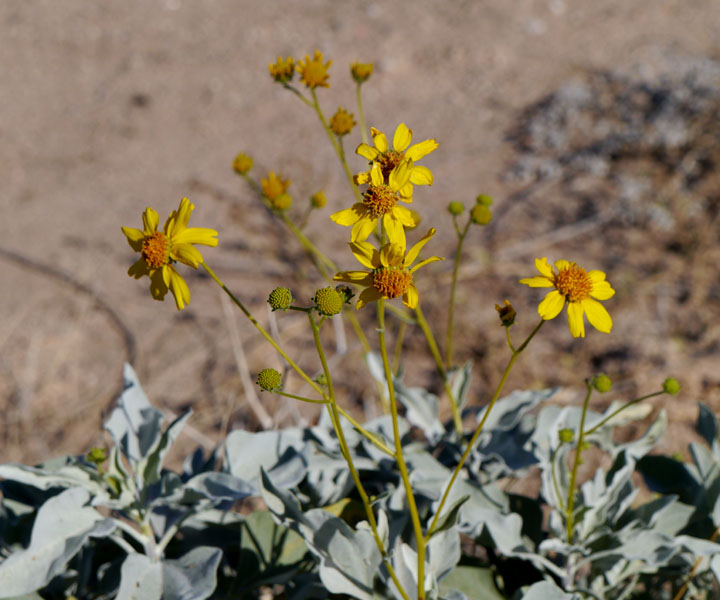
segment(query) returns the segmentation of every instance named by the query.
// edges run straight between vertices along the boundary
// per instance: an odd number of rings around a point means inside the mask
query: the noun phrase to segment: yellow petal
[[[146,235],[150,235],[156,231],[159,223],[159,215],[152,207],[148,207],[144,212],[142,217],[144,226],[144,231]]]
[[[357,185],[361,185],[366,184],[371,181],[370,171],[366,171],[357,174],[353,177],[354,181]]]
[[[401,152],[405,150],[409,145],[412,139],[412,130],[407,127],[404,123],[398,125],[395,131],[393,141],[393,146],[394,150]]]
[[[411,265],[416,259],[419,253],[426,243],[434,236],[436,232],[435,228],[431,228],[416,244],[412,246],[408,252],[404,262],[404,266],[407,267]]]
[[[186,229],[190,218],[190,216],[195,207],[187,198],[182,198],[177,211],[173,211],[167,220],[164,228],[167,236],[171,239],[178,235]]]
[[[607,275],[603,272],[598,270],[592,270],[587,272],[587,274],[591,282],[595,284],[605,280]]]
[[[194,268],[197,268],[199,264],[203,262],[203,259],[200,251],[190,244],[174,244],[170,255],[172,259],[183,263]]]
[[[393,217],[393,212],[384,215],[383,220],[383,224],[388,237],[389,242],[402,248],[402,253],[404,254],[406,247],[406,240],[404,228],[401,222]]]
[[[413,145],[405,152],[405,156],[415,161],[420,160],[421,158],[434,151],[439,145],[435,139],[429,139],[417,144]]]
[[[368,303],[378,300],[384,296],[377,290],[373,287],[368,287],[361,293],[359,297],[356,305],[356,309],[360,309]]]
[[[601,332],[608,333],[612,330],[612,320],[606,309],[597,301],[590,299],[585,299],[580,302],[586,314],[591,325]]]
[[[128,275],[138,279],[146,275],[150,275],[150,272],[144,259],[140,258],[130,267],[128,271]]]
[[[568,269],[573,265],[569,261],[563,259],[555,261],[555,266],[558,270],[559,271]]]
[[[394,191],[398,191],[410,181],[410,173],[413,165],[412,161],[402,160],[390,173],[388,183],[389,187]]]
[[[392,208],[391,213],[395,219],[401,222],[404,226],[412,228],[419,224],[419,218],[417,214],[405,207],[398,205]]]
[[[150,273],[150,288],[151,296],[156,300],[162,301],[169,290],[167,284],[165,281],[165,271],[171,267],[165,266],[163,268],[157,269]]]
[[[376,186],[380,186],[384,184],[384,178],[379,163],[374,163],[370,172],[371,177],[372,185]]]
[[[367,286],[371,286],[373,282],[373,274],[365,271],[344,271],[336,274],[333,278],[334,281],[338,281]]]
[[[379,153],[377,149],[372,147],[365,143],[361,143],[355,150],[356,154],[357,154],[366,158],[369,160],[374,161],[378,157]]]
[[[445,260],[445,259],[441,257],[434,256],[423,260],[419,262],[409,270],[411,274],[418,270],[420,268],[424,266],[433,262]]]
[[[543,257],[543,258],[535,260],[535,265],[538,271],[545,277],[549,278],[550,280],[554,280],[554,272],[552,268],[548,263],[547,257]]]
[[[554,283],[546,277],[540,276],[530,278],[526,278],[519,280],[520,283],[528,285],[531,287],[554,287]]]
[[[181,244],[200,244],[214,247],[218,245],[218,232],[215,230],[207,228],[186,228],[173,236],[172,240],[174,245]]]
[[[403,264],[404,248],[392,243],[384,245],[380,251],[380,262],[383,267],[389,267],[391,266],[396,267]]]
[[[372,129],[370,133],[373,133],[373,141],[376,148],[380,153],[385,153],[389,149],[387,138],[385,134],[374,129],[374,134]]]
[[[186,283],[173,267],[168,267],[167,269],[170,273],[169,288],[175,298],[177,309],[182,310],[190,301],[190,292]]]
[[[568,305],[568,320],[570,332],[573,337],[585,337],[585,329],[583,316],[584,310],[582,304],[579,302],[570,302]]]
[[[542,319],[547,320],[555,318],[561,311],[565,303],[565,297],[556,290],[554,290],[547,294],[543,301],[542,300],[538,307],[538,312]]]
[[[137,228],[121,227],[122,230],[127,239],[129,244],[134,251],[139,252],[142,250],[142,243],[145,238],[145,233]]]
[[[418,293],[416,287],[411,283],[407,290],[402,297],[403,302],[408,308],[413,309],[417,307],[419,299]]]
[[[397,192],[403,202],[412,203],[413,201],[412,194],[413,196],[413,185],[409,181],[405,185],[400,188]]]
[[[417,165],[412,168],[410,176],[410,183],[417,185],[433,185],[433,176],[431,171],[426,167],[419,165]]]
[[[354,242],[349,243],[350,249],[357,260],[364,266],[370,269],[374,269],[380,267],[380,260],[378,250],[368,242],[364,241]]]
[[[356,222],[351,231],[351,242],[358,242],[365,241],[373,232],[377,226],[378,222],[378,218],[373,218],[369,216],[365,216]]]
[[[345,226],[353,225],[361,218],[367,214],[367,209],[362,203],[356,203],[351,208],[345,209],[330,215],[330,219],[336,223]]]
[[[589,296],[598,300],[606,300],[610,298],[615,295],[615,290],[610,286],[609,282],[605,281],[601,281],[593,284],[592,289]]]

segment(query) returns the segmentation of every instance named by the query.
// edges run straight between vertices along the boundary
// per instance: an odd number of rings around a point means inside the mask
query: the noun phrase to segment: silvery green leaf
[[[175,600],[206,600],[214,591],[217,584],[217,577],[216,572],[223,553],[218,549],[205,546],[200,546],[193,549],[178,559],[162,561],[162,572],[163,586],[162,597]]]
[[[639,490],[632,485],[631,478],[634,469],[631,465],[627,465],[614,473],[605,474],[601,469],[597,470],[593,479],[589,480],[581,486],[581,494],[582,504],[575,509],[583,514],[576,524],[580,540],[586,540],[596,528],[610,525],[630,507]]]
[[[512,429],[517,426],[520,420],[526,413],[547,400],[555,394],[558,388],[551,388],[540,390],[517,390],[497,401],[484,425],[484,431],[500,430],[505,431]],[[475,417],[479,423],[484,416],[487,407],[483,407]]]
[[[410,598],[417,598],[417,580],[418,576],[417,569],[417,554],[407,543],[401,543],[393,555],[393,565],[397,578],[404,590]],[[391,590],[397,600],[402,600],[402,596],[394,582],[391,582]]]
[[[718,425],[717,420],[713,412],[708,406],[701,402],[699,405],[698,417],[696,427],[697,432],[702,436],[712,449],[717,442],[718,434]]]
[[[629,512],[623,520],[625,524],[638,520],[644,525],[666,535],[674,536],[687,525],[696,508],[678,501],[676,495],[664,495],[641,505]]]
[[[161,561],[154,561],[142,554],[129,554],[123,562],[121,569],[121,581],[116,600],[161,600],[163,591],[163,573]]]
[[[494,581],[493,571],[489,568],[485,568],[466,566],[458,566],[444,578],[440,585],[441,594],[443,599],[451,600],[452,596],[449,594],[453,591],[460,593],[469,600],[475,600],[479,598],[483,600],[504,600],[505,597],[498,591]]]
[[[160,480],[163,462],[165,457],[187,421],[192,413],[192,409],[188,411],[174,420],[160,435],[156,437],[154,442],[145,452],[135,468],[137,473],[141,475],[145,486],[150,485]]]
[[[0,464],[0,478],[18,482],[45,490],[55,487],[70,487],[81,486],[93,493],[104,493],[104,487],[97,479],[92,477],[91,472],[81,467],[71,457],[66,457],[63,461],[64,465],[53,468],[47,468],[44,464],[40,467],[33,467],[12,463]]]
[[[365,355],[365,360],[370,373],[373,378],[387,388],[387,383],[384,371],[384,365],[381,356],[377,353],[371,352],[366,354]]]
[[[435,532],[427,545],[427,560],[429,560],[428,570],[436,583],[445,577],[455,568],[461,557],[460,538],[458,531],[454,528],[450,528],[439,532]]]
[[[453,528],[457,525],[458,520],[461,507],[471,496],[468,494],[454,501],[450,506],[446,506],[442,515],[438,520],[435,528],[433,531],[433,536],[448,529]]]
[[[396,379],[394,383],[397,398],[406,409],[406,417],[409,422],[422,430],[432,446],[437,443],[444,433],[445,429],[443,425],[438,419],[438,400],[437,396],[420,387],[408,388],[400,381]]]
[[[691,455],[697,471],[699,479],[704,482],[708,482],[711,478],[720,476],[720,465],[710,451],[703,445],[693,442],[689,447]]]
[[[90,498],[89,494],[84,488],[70,488],[51,498],[40,507],[34,523],[29,546],[24,550],[12,554],[0,564],[0,597],[5,598],[25,594],[39,589],[45,585],[56,575],[62,572],[66,564],[80,549],[90,536],[103,537],[108,535],[114,530],[115,526],[111,519],[106,519],[93,508],[85,506]]]
[[[207,472],[194,476],[183,486],[187,489],[193,490],[206,498],[214,501],[223,500],[239,500],[255,494],[255,490],[250,484],[227,473],[217,472]]]
[[[563,590],[553,583],[549,581],[543,581],[534,584],[528,589],[522,597],[522,600],[581,600],[581,595],[579,594],[565,593]]]
[[[455,400],[459,412],[461,412],[466,405],[468,400],[468,392],[470,384],[473,361],[468,361],[461,367],[455,367],[449,370],[447,375],[450,383],[450,389]]]
[[[615,446],[612,453],[614,457],[623,452],[635,463],[648,453],[659,441],[664,434],[667,427],[667,411],[661,410],[657,418],[640,438],[624,444],[619,444]]]

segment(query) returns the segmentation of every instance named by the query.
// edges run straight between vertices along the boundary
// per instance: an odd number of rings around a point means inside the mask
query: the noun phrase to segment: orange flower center
[[[308,86],[312,88],[319,86],[323,87],[327,86],[326,81],[328,78],[327,67],[320,61],[314,60],[308,62],[304,67],[302,73],[302,81]]]
[[[398,198],[396,193],[388,186],[383,184],[378,186],[370,185],[363,196],[363,205],[370,210],[372,217],[380,217],[391,211],[396,205]]]
[[[376,269],[373,273],[373,287],[384,296],[390,299],[397,298],[405,293],[412,283],[413,279],[411,274],[405,268],[387,267],[383,267]]]
[[[555,284],[558,291],[565,296],[568,301],[573,302],[581,301],[588,298],[592,289],[592,282],[586,271],[575,263],[571,263],[569,267],[559,271],[556,277]]]
[[[171,246],[170,240],[161,232],[155,232],[143,240],[142,245],[141,254],[148,267],[152,269],[157,269],[169,263],[170,258],[169,254]]]
[[[393,150],[387,150],[387,151],[379,155],[376,160],[380,167],[384,178],[387,180],[391,171],[401,162],[404,157],[404,153]]]

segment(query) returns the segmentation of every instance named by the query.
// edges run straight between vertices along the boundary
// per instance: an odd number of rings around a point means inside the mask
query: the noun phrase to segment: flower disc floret
[[[584,314],[588,316],[588,321],[599,331],[609,333],[612,328],[612,319],[607,311],[597,300],[607,300],[614,295],[615,291],[606,280],[605,273],[597,270],[587,271],[573,262],[559,260],[554,263],[558,273],[548,264],[547,258],[535,259],[535,265],[541,275],[530,278],[521,279],[520,283],[535,287],[554,287],[553,291],[549,292],[538,307],[538,312],[544,320],[554,319],[567,304],[569,326],[572,337],[585,337]]]
[[[405,268],[392,267],[382,267],[373,271],[373,287],[384,297],[391,299],[399,297],[406,293],[413,281],[412,274]]]
[[[343,298],[334,287],[326,287],[317,290],[313,300],[318,311],[323,315],[328,316],[332,316],[340,313],[342,309],[344,302]]]
[[[327,81],[329,77],[328,70],[332,63],[331,59],[323,65],[323,53],[316,49],[312,60],[307,54],[304,60],[298,61],[296,68],[300,74],[301,80],[308,88],[313,89],[317,87],[330,87]]]
[[[330,119],[329,124],[332,131],[339,136],[343,136],[350,133],[356,124],[353,113],[350,113],[340,106],[336,112]]]
[[[153,298],[162,301],[169,290],[173,294],[178,310],[182,309],[190,302],[190,293],[187,284],[177,271],[174,264],[180,262],[196,269],[203,260],[202,255],[194,245],[218,246],[217,231],[205,228],[189,228],[188,223],[194,207],[187,198],[183,198],[180,203],[178,209],[172,212],[166,221],[162,231],[158,231],[159,215],[153,208],[149,207],[142,213],[143,229],[121,227],[133,251],[140,253],[140,258],[128,269],[128,274],[137,279],[147,275],[150,279],[150,291]]]
[[[260,388],[265,391],[273,391],[281,388],[282,384],[282,376],[278,371],[272,368],[267,368],[260,371],[257,378],[257,383]]]
[[[277,287],[269,294],[268,302],[273,311],[280,310],[286,311],[292,304],[294,300],[291,292],[288,288],[282,287]]]

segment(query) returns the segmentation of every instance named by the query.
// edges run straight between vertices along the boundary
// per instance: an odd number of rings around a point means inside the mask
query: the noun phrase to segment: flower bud
[[[330,129],[338,136],[343,136],[349,134],[356,124],[353,114],[348,112],[344,108],[339,107],[336,113],[331,118],[329,122]]]
[[[351,64],[351,74],[354,80],[359,84],[361,84],[368,80],[371,75],[373,71],[374,65],[373,63],[361,63],[355,62]]]
[[[235,172],[240,175],[245,175],[252,169],[253,165],[253,159],[248,155],[244,153],[239,153],[235,158],[232,165]]]
[[[493,204],[493,200],[489,195],[481,194],[476,197],[476,204],[478,204],[489,207]]]
[[[574,441],[574,431],[569,428],[562,428],[558,433],[559,440],[563,443],[570,443]]]
[[[514,308],[506,298],[503,307],[495,303],[495,308],[498,313],[499,317],[501,321],[501,325],[505,327],[509,327],[514,324],[516,316],[516,312]]]
[[[285,211],[289,209],[292,203],[292,199],[290,195],[286,193],[283,193],[278,196],[274,198],[270,201],[273,209],[279,212]]]
[[[457,201],[453,201],[448,204],[448,212],[454,216],[458,216],[462,214],[464,210],[464,206],[461,202]]]
[[[278,55],[276,62],[268,65],[269,71],[274,80],[279,83],[285,84],[293,78],[295,70],[295,61],[291,56],[284,59]]]
[[[355,294],[349,286],[342,284],[336,286],[335,290],[336,290],[342,299],[344,303],[350,303],[351,299],[353,298]]]
[[[603,374],[599,374],[594,377],[591,382],[594,389],[601,393],[609,392],[612,386],[612,381],[607,375]]]
[[[311,196],[310,201],[311,205],[313,209],[319,209],[324,207],[327,203],[327,199],[323,191],[319,191]]]
[[[94,447],[86,454],[86,459],[87,461],[96,465],[99,465],[107,460],[107,449],[98,447]]]
[[[664,381],[663,386],[663,391],[670,395],[677,395],[680,390],[680,385],[677,379],[669,377]]]
[[[317,290],[313,300],[318,311],[325,316],[332,316],[341,312],[344,301],[340,294],[334,287],[325,287]]]
[[[492,214],[489,208],[484,204],[476,204],[471,210],[470,214],[471,216],[471,220],[474,224],[483,226],[487,225],[491,222],[492,218]]]
[[[277,287],[269,294],[268,302],[273,311],[281,310],[286,311],[292,304],[294,300],[291,292],[288,288],[282,287]]]
[[[316,378],[316,382],[320,385],[325,386],[327,385],[327,378],[324,373],[320,373]]]
[[[282,376],[278,371],[272,368],[266,368],[259,372],[257,378],[257,385],[264,391],[273,391],[279,389],[282,384]]]

